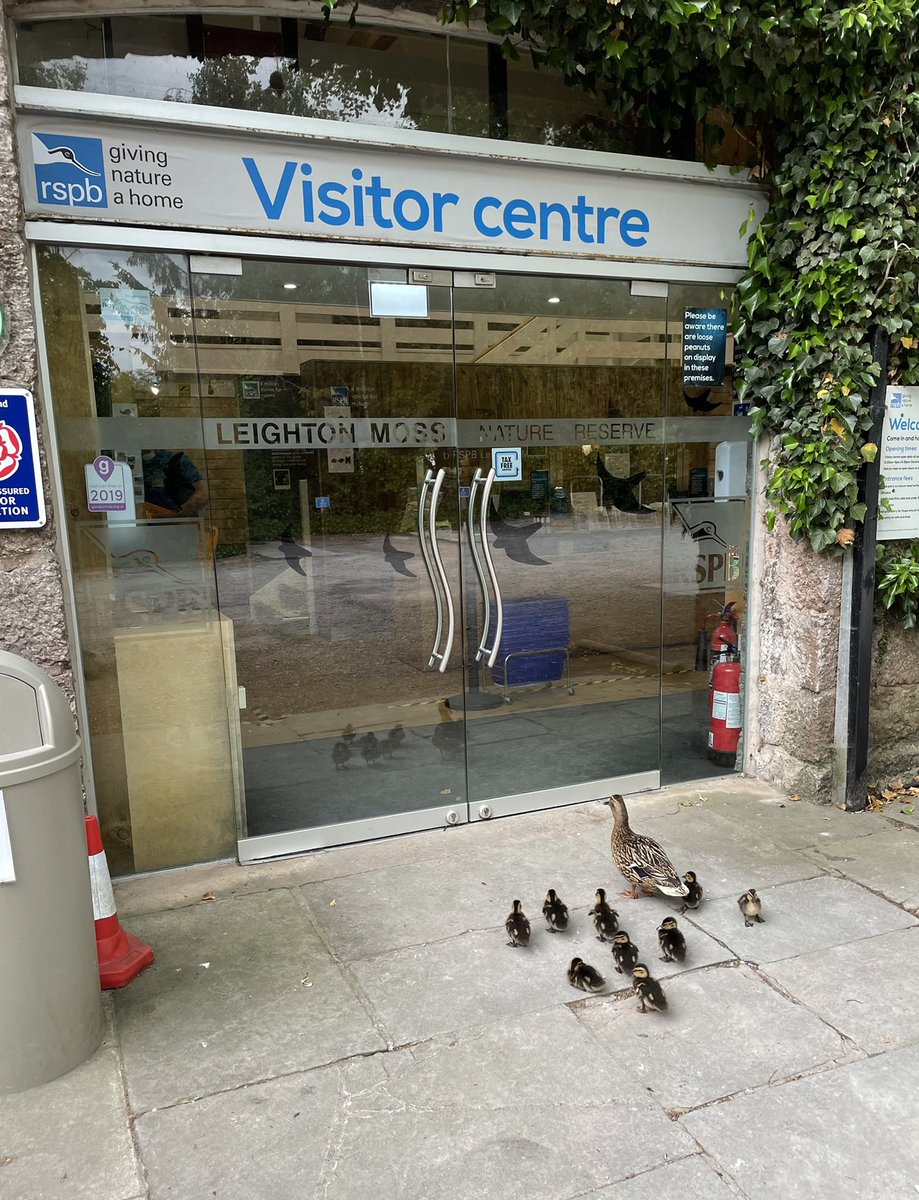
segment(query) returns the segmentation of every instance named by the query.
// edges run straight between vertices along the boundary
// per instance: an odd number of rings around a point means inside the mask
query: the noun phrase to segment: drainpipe
[[[859,498],[866,506],[865,521],[857,533],[850,560],[844,565],[840,639],[839,671],[837,676],[836,733],[837,791],[847,811],[861,811],[866,807],[869,740],[869,722],[875,591],[877,526],[880,485],[880,456],[879,452],[873,463],[864,463],[859,472]],[[885,408],[889,340],[885,330],[878,328],[873,332],[871,346],[874,360],[880,364],[878,380],[870,395],[871,426],[867,440],[880,446]]]

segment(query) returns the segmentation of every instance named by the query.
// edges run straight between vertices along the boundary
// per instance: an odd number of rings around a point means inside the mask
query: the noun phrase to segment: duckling
[[[569,919],[568,908],[557,895],[554,889],[550,889],[547,893],[542,910],[550,932],[559,932],[567,929]]]
[[[638,959],[638,951],[636,946],[631,943],[628,932],[620,929],[615,935],[613,939],[612,953],[616,964],[615,970],[620,974],[631,972],[637,963]]]
[[[595,993],[601,991],[605,986],[605,980],[596,969],[577,957],[572,959],[567,972],[568,981],[572,986],[588,992]]]
[[[667,1011],[667,1001],[660,983],[651,977],[647,967],[643,964],[637,964],[632,973],[635,984],[635,992],[639,999],[640,1003],[638,1011],[645,1013],[648,1007],[655,1011],[662,1012]]]
[[[671,916],[665,918],[658,930],[659,941],[662,952],[661,961],[666,962],[678,961],[682,963],[686,957],[686,945],[684,936],[678,928],[676,918]]]
[[[618,915],[607,903],[605,890],[601,888],[596,890],[595,903],[591,913],[597,932],[597,939],[603,942],[611,939],[618,929]]]
[[[633,899],[643,893],[650,894],[657,891],[665,895],[684,897],[688,889],[678,876],[671,862],[657,842],[650,838],[636,833],[630,827],[627,809],[622,795],[615,795],[606,802],[613,812],[614,825],[611,841],[612,857],[625,879],[632,884],[632,891],[623,893],[625,897]]]
[[[344,741],[335,743],[333,747],[331,755],[335,770],[344,770],[347,762],[351,755],[351,749]]]
[[[687,888],[687,894],[680,912],[684,914],[687,909],[695,909],[699,907],[702,901],[703,895],[703,888],[698,882],[694,872],[690,871],[683,874],[683,881]]]
[[[750,927],[755,923],[765,923],[761,915],[762,903],[754,889],[750,889],[739,897],[737,902],[744,917],[745,927]]]
[[[349,744],[356,738],[357,732],[353,724],[349,723],[341,733],[341,736],[344,741]]]
[[[368,766],[372,765],[381,755],[381,748],[378,740],[373,732],[368,732],[360,741],[360,751]]]
[[[512,910],[506,919],[505,927],[510,939],[508,945],[515,947],[525,947],[529,944],[531,933],[530,923],[523,912],[520,899],[513,901]]]

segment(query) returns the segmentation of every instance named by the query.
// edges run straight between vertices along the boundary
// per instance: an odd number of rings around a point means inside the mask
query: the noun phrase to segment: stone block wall
[[[0,532],[0,648],[20,654],[49,672],[72,695],[71,663],[64,614],[64,598],[61,569],[56,547],[55,516],[46,484],[45,501],[49,520],[43,530]],[[0,195],[0,301],[5,309],[10,341],[0,356],[0,383],[24,387],[34,392],[39,412],[39,449],[46,481],[48,449],[41,420],[42,404],[37,381],[36,334],[15,147],[9,52],[2,4],[0,0]]]
[[[757,663],[755,650],[747,680],[751,720],[748,767],[755,775],[811,802],[826,803],[831,799],[834,756],[834,735],[842,560],[814,554],[809,546],[794,542],[780,521],[772,533],[763,532],[758,555],[759,577],[751,581],[757,595],[758,622],[751,641],[759,640]]]

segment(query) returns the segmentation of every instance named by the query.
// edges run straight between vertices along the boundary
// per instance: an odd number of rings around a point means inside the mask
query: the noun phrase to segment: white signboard
[[[167,125],[156,127],[99,119],[27,113],[18,121],[26,211],[31,215],[347,240],[632,260],[746,267],[747,257],[740,229],[752,209],[765,211],[765,194],[757,187],[686,163],[685,175],[654,171],[653,160],[632,160],[596,155],[595,163],[574,166],[509,157],[437,149],[338,142],[329,136],[328,123],[302,121],[302,133],[293,133],[289,121],[271,134]]]
[[[901,539],[919,537],[919,387],[888,387],[880,452],[880,469],[884,484],[880,499],[890,501],[890,511],[880,511],[877,526],[877,535],[880,540]]]

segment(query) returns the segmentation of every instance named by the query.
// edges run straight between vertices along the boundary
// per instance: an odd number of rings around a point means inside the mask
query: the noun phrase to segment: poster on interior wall
[[[878,539],[889,540],[919,537],[919,387],[887,387],[886,402],[880,452],[880,470],[883,482],[880,498],[890,506],[886,511],[882,502],[877,524]]]
[[[727,313],[726,309],[690,308],[684,311],[683,334],[683,387],[719,387],[723,385],[725,376],[727,334]]]
[[[33,398],[30,392],[22,390],[0,390],[0,529],[25,529],[42,527],[46,521]]]

